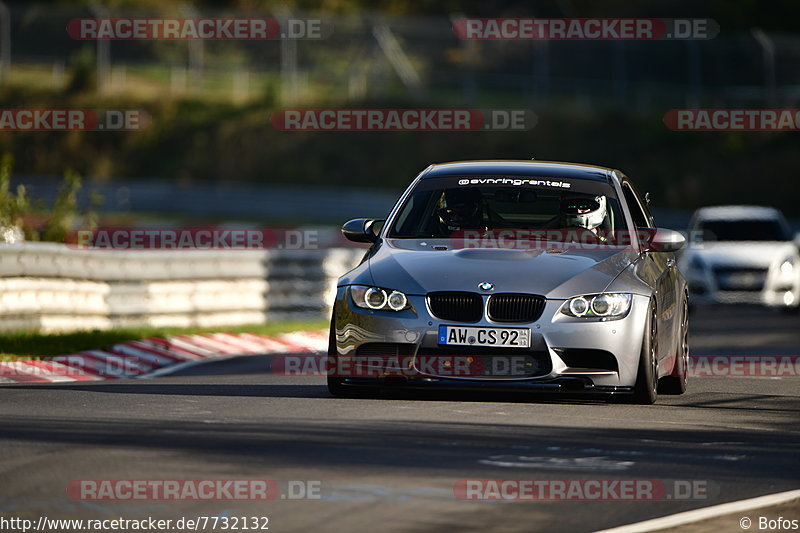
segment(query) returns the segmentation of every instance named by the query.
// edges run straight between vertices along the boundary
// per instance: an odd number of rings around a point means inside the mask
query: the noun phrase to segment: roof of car
[[[745,205],[725,205],[723,206],[712,206],[700,208],[696,211],[694,216],[696,219],[711,220],[746,219],[779,219],[783,218],[781,212],[773,207]]]
[[[422,173],[421,178],[456,176],[501,176],[505,175],[587,179],[608,182],[613,169],[599,166],[564,162],[521,160],[477,160],[442,163],[432,165]]]

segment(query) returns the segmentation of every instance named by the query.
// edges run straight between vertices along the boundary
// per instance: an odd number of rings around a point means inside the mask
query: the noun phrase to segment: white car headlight
[[[794,267],[795,267],[793,258],[788,258],[781,263],[780,270],[781,274],[786,277],[791,276],[794,272]]]
[[[580,296],[569,299],[561,306],[561,312],[566,315],[578,318],[620,318],[627,314],[630,308],[632,300],[632,295],[624,293],[606,293],[602,294]]]
[[[375,287],[359,286],[351,286],[350,289],[351,298],[356,306],[364,309],[401,311],[410,307],[407,296],[402,292],[394,290]]]

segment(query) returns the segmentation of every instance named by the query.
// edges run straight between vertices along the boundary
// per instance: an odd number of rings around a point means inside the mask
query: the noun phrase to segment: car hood
[[[489,248],[462,248],[455,246],[451,240],[386,239],[369,261],[371,276],[376,285],[404,291],[409,294],[422,295],[432,291],[462,291],[479,292],[478,283],[489,282],[495,286],[493,292],[522,292],[540,294],[552,299],[565,299],[576,295],[603,291],[619,274],[635,260],[638,254],[630,248],[613,248],[538,250],[501,249]]]
[[[751,268],[768,268],[775,263],[797,254],[797,250],[792,242],[707,242],[702,244],[702,248],[690,248],[687,252],[687,256],[695,255],[700,257],[707,266]]]

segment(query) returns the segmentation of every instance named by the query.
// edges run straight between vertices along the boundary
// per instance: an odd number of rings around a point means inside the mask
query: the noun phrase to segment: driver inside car
[[[483,195],[475,188],[466,188],[462,189],[449,189],[445,191],[440,200],[440,206],[437,210],[437,214],[441,228],[448,232],[479,229],[485,230],[483,202]]]
[[[576,229],[588,231],[600,242],[606,243],[609,240],[602,234],[600,226],[605,222],[607,215],[607,210],[606,197],[601,195],[593,197],[567,197],[562,200],[560,206],[559,221],[564,229],[568,230],[572,229]]]

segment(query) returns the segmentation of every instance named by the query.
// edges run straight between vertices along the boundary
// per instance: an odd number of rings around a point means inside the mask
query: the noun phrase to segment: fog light
[[[794,294],[790,291],[786,291],[783,296],[783,301],[786,306],[789,306],[793,304],[795,300],[795,298]]]

